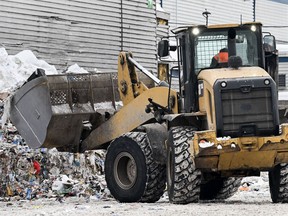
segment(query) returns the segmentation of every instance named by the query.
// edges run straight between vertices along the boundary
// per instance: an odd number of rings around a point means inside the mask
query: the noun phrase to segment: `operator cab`
[[[237,25],[222,25],[200,26],[192,26],[184,28],[178,28],[172,32],[176,35],[179,51],[179,64],[180,68],[183,68],[183,73],[189,73],[191,72],[197,74],[203,69],[219,67],[211,64],[211,60],[222,50],[226,49],[229,58],[237,56],[241,61],[241,66],[258,66],[262,68],[265,68],[265,63],[262,46],[262,32],[260,23],[247,23],[249,24]],[[192,63],[189,68],[186,72],[182,65],[186,65],[188,61]],[[231,64],[224,64],[225,60],[220,67],[231,67]],[[275,46],[271,46],[275,51]]]
[[[201,71],[208,69],[214,69],[219,67],[226,68],[231,67],[236,69],[240,67],[249,67],[256,66],[264,68],[264,57],[262,47],[262,37],[261,24],[259,23],[237,25],[223,25],[201,26],[192,26],[185,29],[178,29],[174,30],[178,46],[179,57],[178,64],[180,71],[181,82],[180,83],[180,94],[183,99],[183,105],[185,112],[196,112],[199,110],[198,89],[198,76]],[[228,52],[228,61],[220,65],[211,65],[212,59],[224,48],[226,48]],[[223,70],[213,70],[212,73],[219,73]]]
[[[220,68],[226,68],[253,67],[257,66],[266,70],[277,83],[277,65],[275,39],[272,35],[265,36],[263,41],[262,34],[262,23],[244,23],[246,24],[214,25],[206,26],[202,25],[194,26],[188,26],[177,28],[171,32],[175,34],[177,47],[179,79],[179,90],[180,94],[183,99],[183,112],[196,112],[199,110],[198,99],[198,75],[202,70]],[[163,49],[167,46],[167,42],[160,42],[159,46],[162,52],[158,52],[159,56],[168,55],[169,53],[169,48]],[[216,64],[212,64],[216,57],[220,58],[226,55],[227,60],[222,62],[220,61]],[[220,56],[219,51],[223,50],[225,49],[227,53]],[[268,43],[270,44],[269,49],[264,49],[267,45],[263,45],[263,42]],[[212,73],[217,72],[217,69]]]

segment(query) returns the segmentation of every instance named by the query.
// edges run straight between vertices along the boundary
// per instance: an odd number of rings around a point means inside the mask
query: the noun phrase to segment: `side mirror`
[[[274,36],[272,35],[265,35],[263,39],[264,45],[263,43],[264,51],[267,52],[275,52],[276,50],[276,41]]]
[[[169,54],[169,41],[167,40],[161,40],[158,44],[158,56],[163,57],[168,56]]]

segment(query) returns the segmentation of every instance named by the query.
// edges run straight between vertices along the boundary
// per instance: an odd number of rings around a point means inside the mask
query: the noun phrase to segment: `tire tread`
[[[177,204],[184,204],[194,202],[198,202],[200,193],[201,173],[195,166],[195,163],[191,155],[190,150],[190,142],[193,138],[195,128],[189,127],[176,127],[171,129],[173,140],[173,144],[172,148],[174,148],[175,158],[174,157],[175,163],[174,172],[173,191],[169,193],[169,198],[170,202]]]
[[[166,166],[164,165],[159,164],[154,161],[152,154],[153,152],[146,133],[142,132],[131,132],[124,135],[132,139],[137,142],[146,158],[147,174],[147,178],[146,187],[144,193],[139,201],[140,202],[146,202],[150,203],[155,202],[159,200],[163,194],[166,186]]]

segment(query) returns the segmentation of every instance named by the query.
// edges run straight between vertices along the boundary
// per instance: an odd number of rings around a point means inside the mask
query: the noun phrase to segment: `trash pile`
[[[4,48],[0,48],[0,148],[0,201],[25,199],[29,200],[47,197],[56,197],[59,201],[66,196],[75,196],[84,197],[88,202],[91,195],[98,199],[107,198],[110,194],[106,186],[105,178],[103,174],[104,170],[104,162],[105,150],[89,151],[82,154],[78,153],[59,152],[57,149],[38,149],[34,150],[29,148],[16,129],[10,122],[4,109],[5,102],[10,95],[25,82],[30,75],[38,68],[44,69],[46,74],[58,74],[57,69],[44,61],[39,59],[29,50],[24,50],[15,55],[9,55]],[[66,73],[89,73],[76,64],[63,71]]]
[[[16,128],[11,124],[7,124],[5,129],[1,130],[0,159],[0,200],[4,201],[13,199],[16,200],[25,199],[30,200],[40,198],[56,198],[60,200],[66,196],[73,196],[84,197],[87,203],[92,195],[99,199],[108,198],[110,194],[106,186],[105,178],[103,174],[104,170],[104,162],[105,150],[89,151],[82,153],[57,152],[57,149],[38,149],[34,150],[29,148],[21,137],[17,132]]]

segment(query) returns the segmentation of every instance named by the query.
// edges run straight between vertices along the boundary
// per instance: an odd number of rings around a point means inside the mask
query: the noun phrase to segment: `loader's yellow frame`
[[[148,89],[145,84],[139,81],[134,65],[130,65],[127,59],[127,55],[131,55],[130,53],[120,52],[118,59],[118,84],[120,96],[124,106],[107,121],[91,132],[91,133],[81,144],[82,151],[90,149],[96,149],[125,133],[131,131],[149,121],[155,121],[154,115],[151,113],[146,113],[145,108],[149,103],[148,99],[151,98],[160,105],[164,107],[168,107],[168,96],[175,98],[177,98],[177,92],[168,88],[169,87],[156,87]],[[171,113],[178,113],[178,104],[173,102],[173,107],[171,107]]]
[[[220,140],[216,138],[216,134],[215,131],[203,131],[195,133],[193,143],[191,146],[191,152],[195,152],[196,157],[195,160],[197,168],[209,171],[226,171],[254,169],[265,171],[269,170],[279,163],[288,163],[288,124],[281,125],[282,134],[278,136],[260,137],[250,137],[228,138]],[[201,148],[199,144],[202,139],[214,146],[207,148]]]

